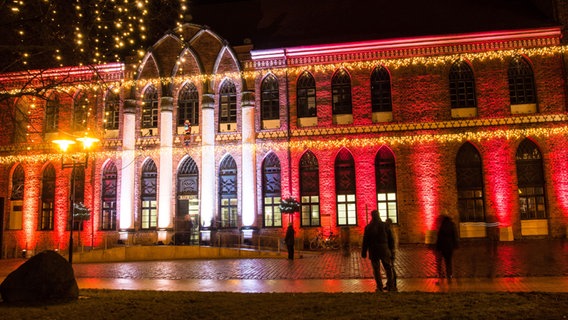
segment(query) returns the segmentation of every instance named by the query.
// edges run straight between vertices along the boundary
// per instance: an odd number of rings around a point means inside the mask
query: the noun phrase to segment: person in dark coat
[[[455,224],[449,216],[444,214],[440,216],[436,242],[436,256],[438,276],[443,279],[442,266],[442,259],[444,262],[447,280],[453,279],[453,252],[458,246],[458,237]]]
[[[292,223],[289,223],[286,234],[285,239],[284,238],[288,253],[288,259],[293,261],[294,257],[294,252],[295,232]]]
[[[367,255],[367,251],[372,266],[374,277],[377,286],[376,291],[378,292],[384,290],[380,272],[381,263],[386,274],[387,280],[386,286],[388,291],[396,291],[396,286],[394,283],[394,277],[392,272],[391,257],[391,252],[389,248],[390,243],[394,244],[392,234],[384,222],[381,221],[377,210],[373,210],[371,213],[371,221],[365,228],[364,232],[361,256],[366,259]]]

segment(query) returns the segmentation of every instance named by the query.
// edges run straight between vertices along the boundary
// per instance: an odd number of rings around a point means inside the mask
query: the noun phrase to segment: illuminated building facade
[[[438,214],[447,213],[458,223],[460,238],[485,239],[489,227],[497,227],[502,241],[534,237],[566,237],[568,215],[568,125],[565,62],[561,27],[425,36],[256,50],[251,44],[231,46],[218,34],[203,25],[187,24],[159,40],[136,66],[118,63],[98,66],[96,72],[86,67],[51,70],[42,74],[43,79],[57,79],[65,74],[66,82],[49,93],[46,101],[26,97],[17,102],[26,126],[7,124],[3,129],[0,184],[0,197],[4,199],[3,240],[6,257],[22,250],[65,249],[69,228],[69,195],[73,186],[78,200],[93,210],[90,218],[75,225],[82,245],[97,247],[130,244],[176,243],[175,233],[192,221],[188,244],[213,243],[222,235],[239,235],[242,242],[253,242],[260,236],[282,237],[289,221],[293,223],[299,238],[312,239],[318,232],[338,234],[349,230],[351,243],[358,243],[372,210],[378,208],[382,219],[392,218],[401,242],[429,243]],[[63,132],[78,136],[87,131],[97,134],[101,141],[98,149],[90,154],[88,167],[79,169],[72,184],[70,170],[61,169],[60,155],[50,142]],[[0,75],[5,88],[19,90],[30,74]],[[291,215],[279,212],[280,200],[291,196],[300,202],[300,212]],[[187,119],[192,126],[183,128]]]

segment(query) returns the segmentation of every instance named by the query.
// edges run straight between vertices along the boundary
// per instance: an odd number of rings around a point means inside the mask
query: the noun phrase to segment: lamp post
[[[99,141],[99,139],[92,137],[90,137],[86,134],[85,136],[77,138],[74,140],[66,138],[59,138],[51,142],[56,143],[62,152],[61,163],[62,169],[68,168],[72,168],[72,181],[71,204],[70,221],[69,244],[69,256],[68,260],[70,264],[72,264],[73,256],[73,235],[75,211],[75,206],[76,196],[75,192],[76,188],[76,170],[79,168],[88,168],[88,152],[93,144]],[[78,157],[75,155],[71,155],[72,162],[65,162],[64,155],[72,144],[76,144],[76,140],[82,143],[85,156],[83,161],[78,161]]]

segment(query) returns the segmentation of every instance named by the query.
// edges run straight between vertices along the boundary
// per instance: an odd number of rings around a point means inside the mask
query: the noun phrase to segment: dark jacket
[[[287,246],[293,246],[294,244],[294,238],[295,232],[292,226],[289,226],[287,229],[286,235],[284,240]]]
[[[447,216],[443,216],[441,219],[437,234],[436,244],[436,248],[438,251],[445,252],[453,251],[454,249],[458,247],[458,237],[456,228],[455,224],[451,219],[451,218]]]
[[[367,254],[367,250],[369,253],[369,259],[374,260],[378,260],[385,257],[385,255],[390,255],[389,251],[394,249],[394,239],[390,230],[385,223],[377,219],[373,219],[365,228],[362,247],[362,255],[364,258]]]

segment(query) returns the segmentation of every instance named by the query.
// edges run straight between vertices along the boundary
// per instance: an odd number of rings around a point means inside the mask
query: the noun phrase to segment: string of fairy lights
[[[319,136],[306,139],[260,141],[253,145],[253,151],[276,152],[290,150],[294,152],[301,152],[307,150],[338,150],[342,148],[354,149],[361,148],[378,148],[384,145],[394,147],[398,145],[407,146],[418,144],[436,143],[443,145],[454,143],[475,142],[481,143],[485,141],[497,139],[504,139],[512,141],[519,141],[528,137],[539,139],[559,136],[564,138],[568,136],[568,126],[552,127],[512,128],[493,130],[481,130],[450,133],[442,133],[430,132],[426,133],[416,132],[403,132],[399,134],[394,134],[381,136],[380,133],[372,136],[362,137],[355,137]],[[0,156],[0,164],[4,165],[16,163],[41,163],[51,161],[58,161],[62,158],[59,152],[38,154],[16,154]],[[90,157],[103,160],[120,158],[123,151],[115,150],[95,151],[89,153]],[[136,157],[157,159],[162,151],[160,147],[154,148],[140,148],[134,151]],[[185,155],[199,153],[201,146],[197,145],[191,147],[183,146],[172,148],[172,156],[181,157]],[[222,144],[223,153],[239,153],[243,147],[239,144]],[[82,157],[85,153],[78,152],[73,154]]]
[[[39,19],[38,24],[50,25],[53,31],[62,30],[70,24],[72,29],[74,50],[78,55],[84,55],[89,60],[81,61],[81,64],[98,64],[123,60],[118,52],[131,51],[135,52],[140,60],[145,54],[145,43],[148,38],[150,6],[154,0],[73,0],[73,2],[64,2],[44,0],[38,2],[19,0],[12,0],[8,5],[12,14],[24,21],[28,19],[28,12],[41,12],[45,10],[45,14],[35,14]],[[169,1],[158,2],[157,6],[177,6],[177,16],[171,27],[178,27],[183,24],[188,9],[187,0]],[[27,36],[27,32],[23,24],[14,30],[22,43],[30,40]],[[56,63],[62,63],[64,48],[54,48],[53,57]],[[27,65],[31,56],[30,52],[25,51],[20,53],[24,64]],[[70,6],[73,13],[72,21],[68,21],[69,17],[68,13]]]
[[[79,86],[83,91],[88,89],[96,91],[110,87],[129,89],[133,87],[142,88],[150,84],[157,86],[173,84],[178,86],[188,81],[197,84],[219,81],[226,79],[231,79],[235,81],[261,78],[269,73],[279,76],[297,76],[306,71],[313,73],[332,73],[340,68],[351,71],[371,70],[379,65],[391,69],[397,69],[407,67],[415,67],[419,66],[432,67],[442,66],[460,60],[466,60],[472,62],[485,62],[493,60],[503,61],[519,55],[524,55],[529,57],[558,55],[568,53],[568,45],[555,45],[538,48],[524,48],[505,50],[498,50],[487,52],[462,53],[432,56],[417,56],[401,58],[390,58],[361,61],[293,66],[255,70],[246,70],[238,72],[226,72],[218,74],[200,74],[158,78],[149,78],[136,80],[130,79],[122,79],[115,81],[108,81],[74,84],[76,83],[62,84],[57,88],[62,92],[74,92]],[[15,95],[27,90],[31,92],[34,88],[14,88],[1,92]]]

